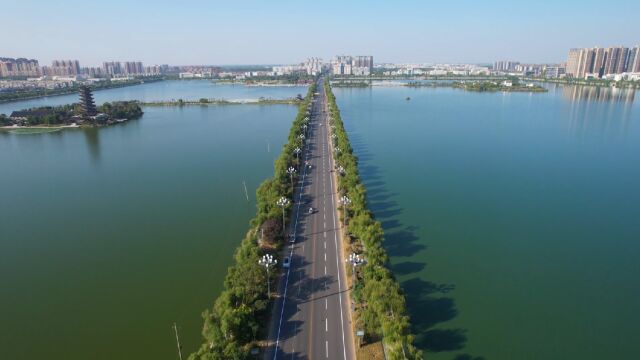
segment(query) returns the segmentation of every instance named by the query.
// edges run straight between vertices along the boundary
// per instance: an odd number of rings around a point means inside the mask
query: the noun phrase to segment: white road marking
[[[328,300],[329,299],[325,298],[325,311],[328,307]]]
[[[326,356],[328,359],[328,341],[325,341],[325,343],[326,347],[325,345],[326,351]]]
[[[328,318],[326,318],[325,321],[325,331],[328,332]]]
[[[327,274],[326,265],[324,268],[324,275],[326,275]]]

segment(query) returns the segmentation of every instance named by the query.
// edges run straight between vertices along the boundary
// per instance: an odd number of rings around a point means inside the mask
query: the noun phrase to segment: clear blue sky
[[[523,62],[563,62],[570,47],[623,45],[630,46],[640,43],[640,1],[613,0],[605,1],[578,0],[534,1],[443,1],[436,3],[425,1],[351,1],[345,0],[299,1],[178,1],[116,0],[102,1],[0,0],[0,22],[4,30],[0,44],[0,57],[34,57],[46,65],[53,59],[79,59],[82,65],[95,66],[106,60],[139,60],[149,64],[161,63],[178,64],[266,64],[298,62],[309,56],[319,56],[328,59],[337,54],[372,54],[376,62],[491,62],[497,59],[511,59]]]

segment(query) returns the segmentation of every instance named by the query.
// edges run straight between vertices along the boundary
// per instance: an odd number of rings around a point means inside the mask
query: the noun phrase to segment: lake
[[[640,107],[633,91],[550,85],[549,93],[478,93],[446,88],[416,88],[388,87],[334,89],[346,128],[352,140],[373,212],[383,224],[392,268],[406,292],[419,347],[424,350],[429,359],[635,359],[640,351],[640,334],[635,330],[640,318],[640,228]]]
[[[107,89],[94,92],[94,98],[97,105],[107,101],[128,100],[137,100],[145,102],[182,99],[187,100],[197,100],[201,98],[210,98],[230,100],[257,99],[261,97],[276,99],[292,98],[299,94],[305,96],[307,87],[301,86],[246,86],[238,84],[218,84],[212,81],[204,80],[168,80],[127,87]],[[42,106],[54,106],[78,102],[79,96],[75,94],[69,94],[5,103],[0,103],[0,114],[10,115],[11,111]]]
[[[221,291],[227,267],[232,263],[233,252],[248,229],[248,221],[255,215],[255,188],[273,173],[273,163],[285,141],[298,108],[288,105],[235,105],[229,106],[146,107],[142,119],[111,127],[94,129],[69,129],[47,134],[19,135],[0,130],[0,187],[3,191],[0,206],[0,279],[2,319],[0,330],[0,359],[175,359],[177,355],[173,323],[177,322],[185,356],[201,344],[202,313]],[[228,85],[214,85],[206,81],[174,81],[95,92],[97,103],[109,100],[220,97],[229,98],[288,97],[306,93],[306,88],[252,88]],[[61,96],[0,105],[1,110],[74,102],[77,96]],[[248,189],[249,202],[244,194],[243,181]]]

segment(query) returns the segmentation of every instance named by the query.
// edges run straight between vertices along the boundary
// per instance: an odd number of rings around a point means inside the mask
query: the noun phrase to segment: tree
[[[270,244],[275,244],[277,239],[281,235],[282,231],[282,225],[281,221],[277,218],[272,218],[266,220],[261,227],[262,234],[262,240]]]

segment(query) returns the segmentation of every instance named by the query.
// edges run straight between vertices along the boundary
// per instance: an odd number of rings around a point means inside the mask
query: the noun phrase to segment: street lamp
[[[282,213],[283,219],[282,217],[283,223],[283,228],[282,230],[283,234],[283,238],[285,235],[285,208],[290,202],[286,197],[282,197],[277,200],[276,204],[282,208]]]
[[[343,206],[344,222],[344,226],[346,229],[347,223],[347,206],[351,204],[351,200],[346,196],[342,196],[340,199],[340,202]]]
[[[352,282],[352,284],[355,288],[356,274],[356,266],[358,266],[364,263],[364,259],[361,258],[359,254],[353,253],[351,253],[346,261],[352,265],[352,278],[353,276]]]
[[[353,277],[353,287],[355,288],[357,279],[359,278],[356,276],[356,266],[361,265],[364,263],[364,259],[362,259],[359,254],[354,253],[350,253],[347,262],[351,264],[353,270],[351,273]],[[351,301],[351,306],[354,311],[355,311],[356,307],[356,303],[353,301]]]
[[[268,295],[268,298],[270,298],[270,281],[269,270],[270,266],[277,264],[277,259],[274,259],[272,255],[268,254],[264,254],[262,258],[260,258],[258,262],[259,264],[260,265],[265,267],[267,272]]]
[[[337,170],[340,175],[344,175],[345,171],[344,167],[340,165],[341,166],[338,166]]]
[[[340,148],[336,146],[334,149],[336,153],[340,153],[341,151],[341,149]]]
[[[304,134],[300,134],[299,137],[300,139],[304,141],[305,137],[305,135]]]
[[[294,150],[294,152],[296,156],[297,159],[302,150],[298,147],[297,146]]]
[[[292,189],[293,187],[293,176],[296,172],[295,168],[294,167],[290,167],[287,169],[287,173],[290,175],[291,183]]]

